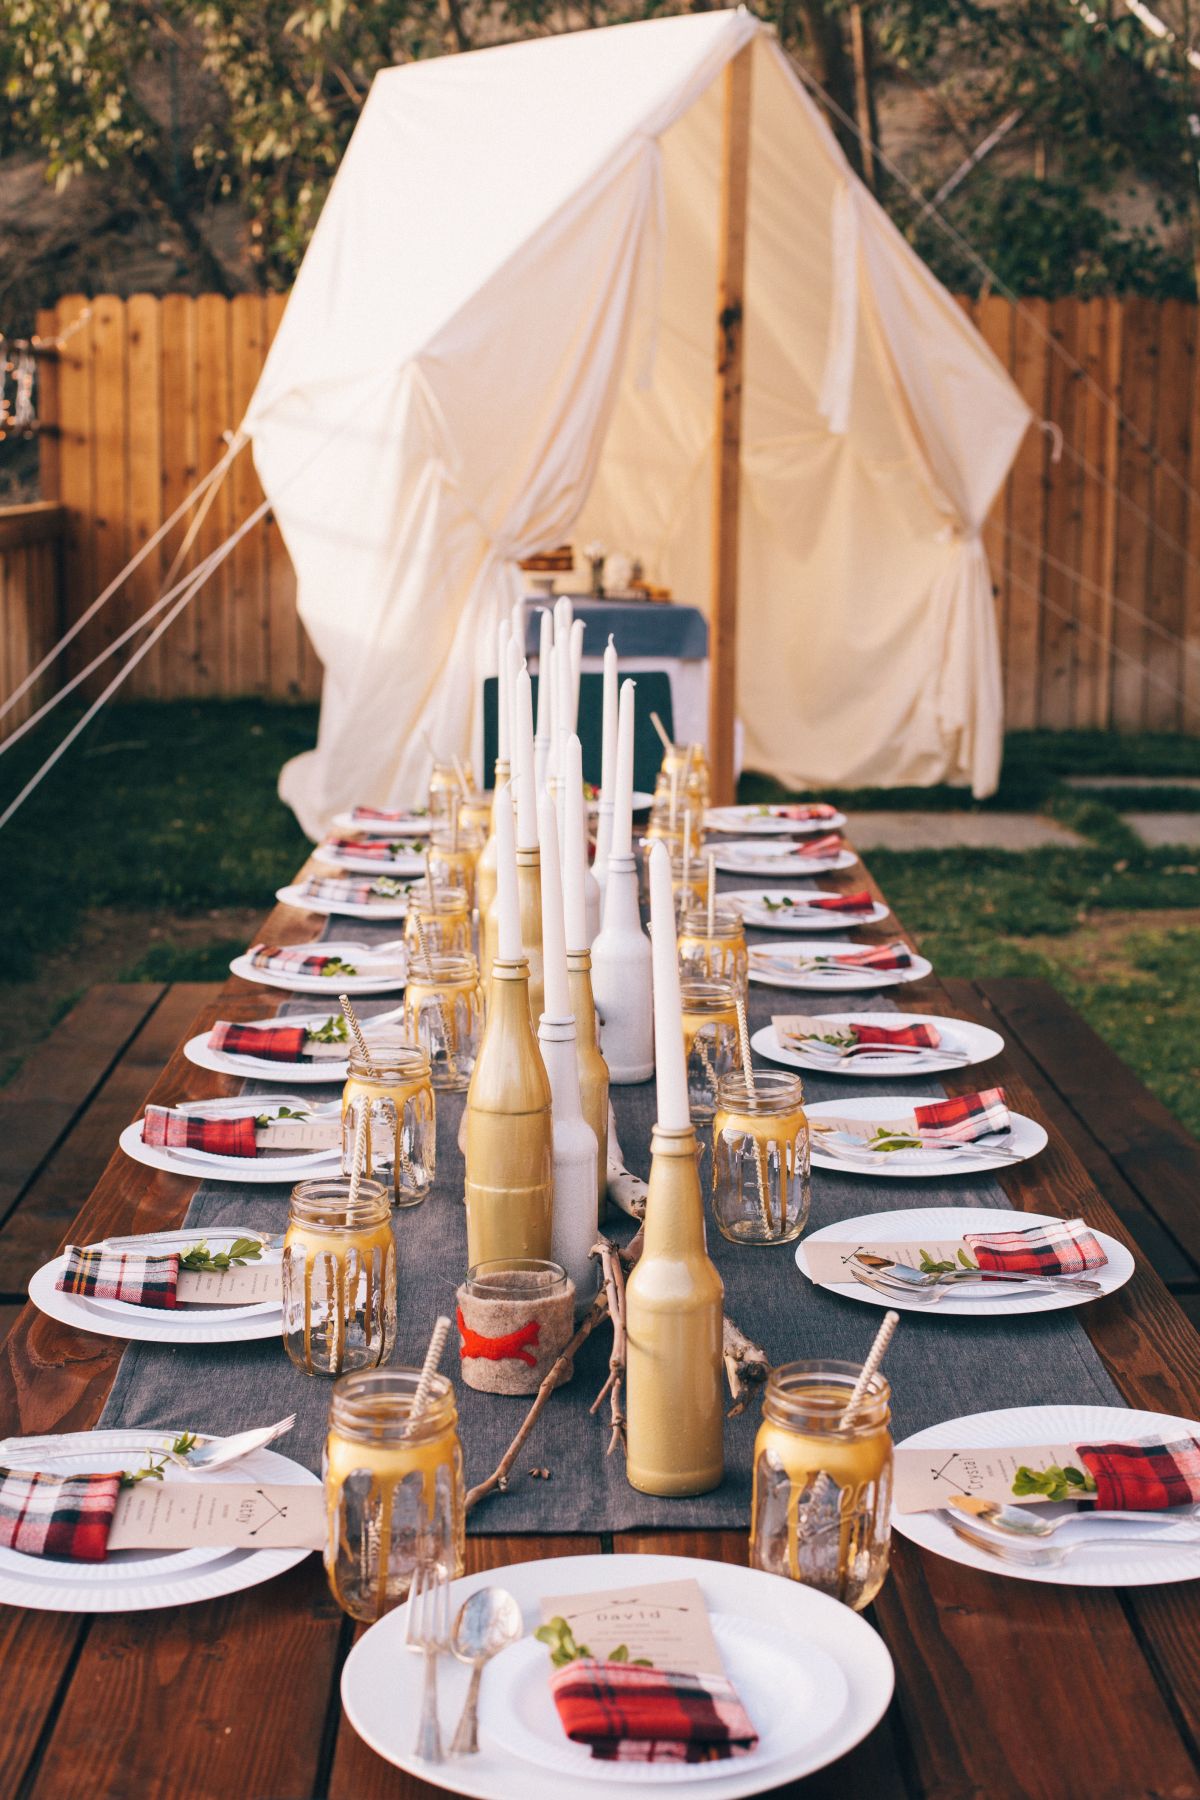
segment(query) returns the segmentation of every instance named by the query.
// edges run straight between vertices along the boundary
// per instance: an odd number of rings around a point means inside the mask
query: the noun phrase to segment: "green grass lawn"
[[[0,893],[7,929],[7,955],[0,976],[22,1042],[47,1029],[76,994],[100,980],[220,980],[249,928],[229,916],[260,917],[303,858],[307,841],[275,793],[279,766],[315,740],[316,708],[235,702],[130,703],[106,710],[5,830],[0,851]],[[940,974],[968,976],[1033,973],[1055,983],[1191,1129],[1200,1135],[1200,1052],[1195,1025],[1200,998],[1200,863],[1175,850],[1145,851],[1123,824],[1114,806],[1143,806],[1142,795],[1074,792],[1062,784],[1065,774],[1200,776],[1200,741],[1173,737],[1027,733],[1009,737],[1001,790],[981,808],[1041,811],[1071,825],[1088,840],[1080,850],[872,852],[871,868]],[[964,789],[859,790],[834,796],[849,809],[975,808]],[[0,797],[15,792],[66,729],[58,714],[0,760]],[[778,785],[751,774],[742,779],[742,799],[779,795]],[[1197,808],[1197,796],[1152,794],[1152,804]],[[133,934],[110,930],[96,947],[90,926],[129,920]]]

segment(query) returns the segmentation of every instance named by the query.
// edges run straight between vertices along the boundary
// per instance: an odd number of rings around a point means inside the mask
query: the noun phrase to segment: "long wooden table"
[[[1200,1595],[1194,1583],[1120,1592],[1042,1586],[980,1573],[929,1555],[896,1538],[891,1576],[870,1614],[897,1661],[897,1698],[869,1740],[826,1771],[777,1792],[883,1800],[1031,1795],[1046,1800],[1200,1800]],[[171,1612],[89,1617],[0,1609],[4,1703],[0,1707],[0,1791],[36,1800],[191,1798],[198,1800],[432,1800],[435,1789],[402,1775],[363,1746],[340,1712],[338,1675],[358,1629],[334,1607],[316,1557],[281,1579],[237,1595]],[[1017,1209],[1079,1215],[1130,1244],[1149,1216],[1137,1188],[1139,1140],[1123,1113],[1118,1063],[1098,1068],[1125,1162],[1107,1185],[1122,1215],[1099,1193],[1100,1129],[1082,1101],[1074,1112],[1027,1051],[1012,1045],[988,1070],[1019,1109],[1045,1122],[1052,1140],[1043,1155],[998,1177]],[[1200,1416],[1200,1337],[1143,1255],[1126,1288],[1078,1315],[1120,1391],[1133,1406]],[[88,1428],[100,1414],[122,1350],[117,1342],[70,1330],[24,1307],[0,1357],[0,1434]],[[174,1225],[184,1217],[195,1183],[134,1164],[116,1150],[68,1235],[77,1241]],[[744,1532],[653,1532],[577,1537],[470,1537],[470,1569],[575,1552],[651,1551],[745,1561]],[[148,1097],[163,1105],[232,1091],[236,1084],[193,1067],[176,1047]],[[999,1021],[969,985],[929,979],[904,988],[904,1006]],[[191,1023],[185,1036],[226,1018],[260,1017],[278,1004],[278,991],[233,981]],[[317,936],[323,920],[282,906],[269,915],[262,936],[284,944]],[[1189,1224],[1179,1162],[1163,1171],[1181,1237]],[[971,1070],[946,1078],[951,1090],[978,1084]],[[1075,1066],[1070,1080],[1086,1090],[1087,1069]],[[861,868],[835,885],[863,886]],[[1019,990],[997,1008],[1020,1011]],[[128,1023],[114,1006],[114,1039]]]

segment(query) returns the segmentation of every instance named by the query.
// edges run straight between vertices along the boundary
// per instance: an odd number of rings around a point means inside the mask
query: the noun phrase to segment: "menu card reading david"
[[[675,1582],[634,1585],[623,1589],[543,1598],[540,1609],[543,1624],[559,1617],[566,1619],[578,1644],[585,1646],[596,1660],[606,1660],[617,1647],[626,1646],[631,1660],[648,1659],[656,1668],[706,1674],[722,1674],[723,1668],[699,1584],[694,1579]]]

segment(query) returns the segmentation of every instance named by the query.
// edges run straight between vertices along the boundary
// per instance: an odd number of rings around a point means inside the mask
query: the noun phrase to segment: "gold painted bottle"
[[[861,1371],[858,1365],[834,1361],[809,1361],[784,1365],[772,1371],[764,1397],[762,1422],[755,1443],[750,1546],[750,1566],[806,1583],[860,1611],[876,1595],[886,1576],[889,1557],[893,1454],[889,1429],[890,1385],[877,1373],[851,1426],[840,1421]]]
[[[445,1376],[435,1376],[424,1410],[412,1424],[412,1403],[420,1378],[419,1371],[397,1368],[366,1371],[344,1377],[334,1386],[322,1463],[327,1522],[325,1565],[333,1597],[350,1616],[365,1623],[375,1620],[407,1598],[416,1566],[423,1562],[437,1562],[452,1580],[463,1574],[465,1551],[464,1478],[453,1385]]]
[[[607,1159],[609,1100],[609,1070],[599,1047],[598,1025],[592,989],[590,951],[568,951],[568,976],[570,1000],[576,1027],[576,1043],[583,1116],[597,1137],[597,1222],[602,1221],[607,1211]]]
[[[479,939],[481,976],[486,990],[496,951],[495,926],[488,927],[495,895],[497,880],[497,850],[494,819],[495,793],[509,781],[510,767],[507,762],[497,761],[495,765],[494,787],[490,829],[476,866],[476,901],[479,923]]]
[[[706,1251],[695,1132],[691,1129],[667,1131],[656,1125],[652,1137],[652,1164],[646,1206],[644,1249],[627,1282],[627,1479],[637,1491],[664,1496],[696,1495],[718,1486],[724,1475],[722,1370],[723,1284]]]
[[[463,1136],[469,1265],[516,1257],[550,1259],[553,1197],[551,1091],[530,1019],[528,964],[524,958],[513,962],[494,961],[486,1025],[466,1098]]]
[[[522,947],[529,969],[529,1000],[532,1023],[535,1033],[544,1008],[544,990],[540,853],[538,849],[522,849],[518,847],[516,854]]]

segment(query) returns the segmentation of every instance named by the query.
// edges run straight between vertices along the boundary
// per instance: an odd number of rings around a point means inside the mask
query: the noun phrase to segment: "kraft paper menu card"
[[[149,1548],[171,1550],[207,1547],[238,1549],[295,1548],[321,1550],[325,1541],[326,1509],[321,1485],[263,1484],[150,1480],[120,1492],[108,1541],[108,1551]]]
[[[724,1671],[700,1586],[694,1579],[572,1595],[544,1597],[541,1602],[542,1623],[565,1617],[578,1644],[586,1646],[593,1657],[605,1661],[621,1644],[627,1647],[630,1659],[645,1658],[659,1669],[720,1676]]]
[[[953,1495],[1013,1504],[1045,1502],[1046,1494],[1018,1494],[1013,1491],[1017,1471],[1021,1466],[1040,1471],[1051,1467],[1081,1469],[1078,1447],[1067,1443],[996,1447],[899,1447],[894,1454],[894,1505],[902,1514],[946,1507]],[[1095,1498],[1080,1492],[1068,1497],[1082,1499]]]
[[[813,1280],[819,1283],[850,1285],[856,1279],[850,1264],[853,1256],[874,1257],[886,1262],[921,1269],[923,1252],[933,1261],[952,1263],[963,1269],[960,1252],[970,1257],[971,1266],[975,1266],[975,1256],[962,1239],[946,1240],[925,1238],[911,1241],[813,1240],[805,1245],[805,1262]]]
[[[178,1277],[176,1295],[178,1304],[203,1306],[238,1305],[281,1301],[281,1263],[276,1262],[251,1262],[222,1271],[192,1272],[181,1269]]]

